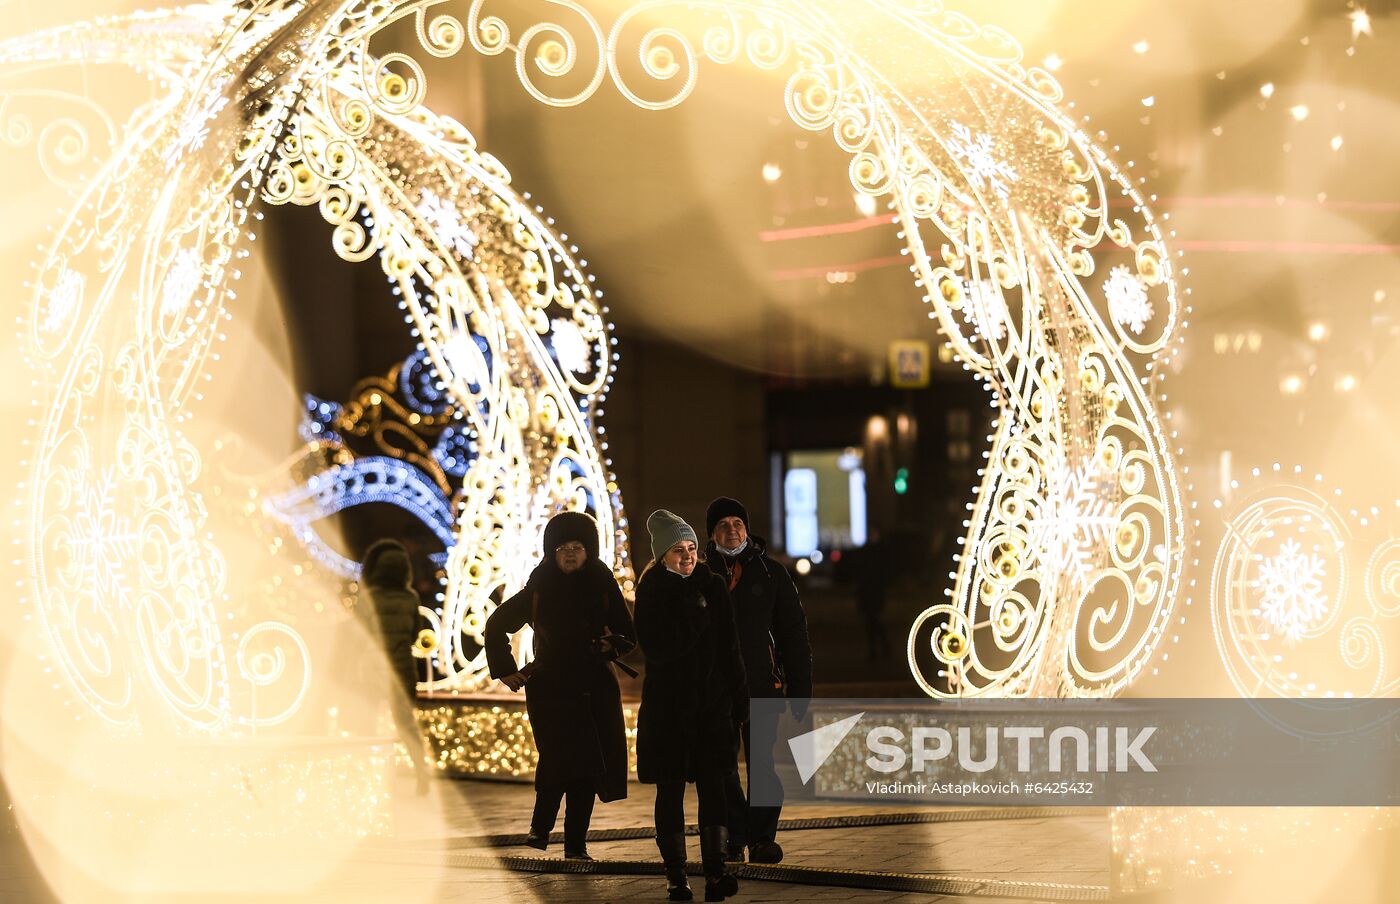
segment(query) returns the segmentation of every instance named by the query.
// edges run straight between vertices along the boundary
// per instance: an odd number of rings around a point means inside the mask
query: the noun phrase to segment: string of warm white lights
[[[307,490],[319,500],[312,513],[324,516],[362,491],[345,489],[346,480],[418,513],[448,546],[445,597],[429,615],[441,644],[434,659],[438,671],[426,688],[468,690],[486,685],[482,639],[486,617],[497,602],[522,584],[536,555],[543,522],[560,508],[588,511],[598,518],[606,559],[624,582],[631,581],[619,490],[606,458],[607,441],[596,422],[616,356],[598,296],[566,240],[509,187],[509,175],[495,159],[477,152],[471,137],[459,124],[410,106],[404,115],[377,108],[373,118],[359,119],[369,98],[356,82],[329,78],[294,123],[289,154],[272,168],[264,197],[275,203],[317,204],[336,229],[336,250],[349,261],[377,252],[412,333],[421,342],[433,394],[419,400],[430,416],[443,415],[449,402],[455,427],[472,454],[462,462],[461,486],[450,499],[393,458],[361,459],[312,478]],[[355,165],[337,173],[325,160],[353,138],[361,142]],[[400,76],[386,72],[376,88],[390,96],[408,89]],[[371,393],[370,407],[385,404],[388,395]],[[352,131],[336,119],[347,110]]]
[[[538,755],[528,714],[520,700],[476,698],[422,706],[418,711],[418,718],[434,754],[436,769],[454,776],[527,779],[533,776],[537,763]],[[627,703],[622,709],[627,742],[629,774],[636,774],[636,705]]]

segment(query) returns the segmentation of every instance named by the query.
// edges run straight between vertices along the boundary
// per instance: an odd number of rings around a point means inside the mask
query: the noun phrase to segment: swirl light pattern
[[[504,595],[524,582],[547,517],[564,508],[590,512],[598,518],[606,557],[623,580],[631,580],[620,494],[605,457],[606,442],[596,419],[616,355],[597,295],[566,242],[509,185],[509,175],[497,161],[477,151],[463,127],[419,108],[380,104],[367,116],[374,89],[390,95],[406,89],[390,71],[370,90],[354,76],[326,80],[322,96],[308,101],[281,146],[288,154],[271,167],[264,198],[275,203],[316,204],[335,229],[335,248],[351,262],[377,255],[426,358],[406,364],[406,372],[429,367],[432,395],[405,383],[420,410],[403,412],[409,425],[446,419],[454,425],[438,437],[458,449],[460,459],[413,449],[413,431],[400,422],[393,432],[411,469],[390,458],[363,459],[312,479],[322,515],[345,503],[346,475],[365,493],[407,501],[448,547],[444,601],[431,620],[443,644],[435,656],[440,672],[428,686],[460,691],[486,684],[481,642],[485,618]],[[392,426],[379,409],[391,405],[389,393],[371,393],[349,413],[360,430],[378,432]],[[446,466],[460,472],[460,490],[448,502]],[[409,498],[395,486],[407,482],[418,488]],[[419,470],[437,479],[437,487],[420,477]]]
[[[190,485],[201,461],[182,431],[228,306],[254,203],[316,205],[345,261],[377,261],[475,449],[456,506],[434,686],[469,689],[485,684],[480,658],[457,655],[458,637],[476,631],[496,599],[521,582],[546,518],[563,507],[594,512],[613,568],[627,580],[626,522],[596,416],[615,358],[600,301],[568,242],[510,186],[508,173],[458,123],[424,109],[424,70],[410,55],[374,45],[386,28],[408,22],[428,55],[511,54],[524,90],[547,105],[580,104],[607,81],[640,108],[671,108],[693,92],[701,60],[786,72],[785,108],[802,128],[828,132],[849,155],[854,187],[893,206],[914,279],[954,352],[988,389],[1000,411],[947,602],[927,608],[910,631],[909,660],[930,695],[1110,694],[1127,685],[1153,654],[1172,609],[1181,565],[1182,524],[1174,464],[1151,381],[1184,315],[1164,237],[1143,195],[1058,105],[1062,92],[1048,72],[1025,65],[1014,39],[926,0],[646,0],[625,9],[607,31],[579,2],[552,2],[565,21],[510,23],[494,2],[472,0],[464,18],[432,12],[441,0],[232,0],[173,13],[142,60],[121,49],[133,32],[152,33],[150,16],[61,31],[0,50],[0,61],[57,59],[80,40],[125,64],[178,70],[174,91],[134,114],[123,140],[47,250],[36,285],[30,342],[52,392],[32,462],[34,595],[66,667],[93,707],[118,720],[130,717],[133,681],[153,682],[171,709],[200,725],[228,724],[231,677],[218,617],[222,558],[202,534],[202,503]],[[76,514],[106,480],[131,504],[107,520],[109,543],[78,554]],[[100,590],[138,571],[142,597],[112,607]],[[231,672],[255,682],[280,672],[263,660]],[[140,557],[119,540],[131,531],[142,537]],[[1115,218],[1108,206],[1123,197],[1132,211]]]
[[[859,192],[890,198],[906,241],[911,270],[955,354],[990,388],[1001,411],[947,603],[929,607],[910,630],[909,660],[920,685],[933,696],[1113,694],[1137,675],[1159,644],[1174,605],[1184,546],[1180,491],[1151,376],[1168,355],[1184,313],[1162,230],[1139,189],[1057,105],[1063,95],[1049,72],[1022,64],[1021,50],[1005,31],[982,27],[930,0],[651,2],[629,6],[606,31],[579,3],[553,3],[561,19],[513,26],[496,3],[474,0],[465,23],[444,14],[425,27],[422,8],[415,13],[425,50],[443,56],[466,42],[483,54],[511,54],[525,90],[545,104],[581,104],[609,79],[628,100],[648,110],[675,106],[694,90],[700,59],[788,71],[785,106],[799,126],[830,133],[851,158],[850,177]],[[1111,217],[1109,203],[1126,197],[1132,213]]]
[[[32,313],[25,328],[40,410],[26,480],[31,576],[27,594],[46,627],[56,667],[93,710],[111,722],[132,727],[150,718],[210,731],[275,724],[297,710],[309,675],[303,646],[293,631],[277,622],[232,623],[220,610],[228,600],[226,567],[208,526],[204,502],[192,488],[201,473],[201,457],[180,427],[200,393],[203,370],[220,330],[248,207],[227,190],[237,183],[233,166],[216,176],[207,159],[187,153],[210,137],[214,113],[192,83],[175,76],[176,89],[139,107],[120,132],[117,146],[78,195],[36,268]],[[221,18],[198,9],[187,15],[151,14],[50,32],[6,44],[0,52],[4,65],[32,72],[73,64],[76,47],[107,48],[117,62],[159,79],[189,72],[222,26]],[[285,679],[291,691],[268,687]]]
[[[563,507],[591,511],[599,518],[606,558],[629,578],[620,500],[593,414],[604,395],[615,353],[596,296],[568,245],[509,185],[509,174],[457,124],[419,108],[414,81],[392,71],[408,58],[369,56],[367,37],[397,17],[387,4],[216,4],[165,18],[182,22],[151,54],[152,65],[184,67],[174,94],[144,112],[77,206],[41,267],[30,343],[55,389],[34,461],[31,548],[36,598],[64,669],[93,708],[119,723],[137,719],[133,703],[154,686],[177,715],[209,730],[232,724],[275,724],[294,712],[301,695],[283,713],[236,713],[233,700],[267,699],[266,686],[287,679],[304,688],[309,656],[291,628],[259,623],[224,636],[220,601],[225,599],[223,564],[195,484],[201,457],[180,431],[223,317],[255,201],[316,205],[332,227],[335,248],[346,261],[378,260],[452,408],[475,454],[458,464],[464,491],[451,501],[431,482],[416,481],[392,459],[354,462],[347,472],[314,476],[308,499],[283,499],[289,518],[304,535],[304,507],[351,485],[364,495],[410,501],[453,550],[441,620],[440,685],[469,688],[483,682],[478,645],[462,657],[456,637],[478,634],[495,600],[522,581],[546,518]],[[82,26],[10,50],[13,61],[37,45],[61,55],[66,42],[91,39],[92,27]],[[114,49],[123,31],[146,31],[149,16],[101,25]],[[113,593],[126,586],[141,587],[141,600]],[[449,542],[464,531],[471,543]]]

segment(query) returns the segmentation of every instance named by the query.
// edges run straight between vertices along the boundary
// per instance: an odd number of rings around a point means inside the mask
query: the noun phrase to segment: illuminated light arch
[[[425,75],[409,54],[371,52],[370,41],[392,23],[411,19],[425,52],[513,53],[523,87],[546,105],[580,104],[607,82],[647,110],[675,106],[693,91],[701,59],[786,71],[785,108],[801,127],[833,133],[857,191],[890,200],[915,282],[957,357],[991,392],[999,412],[946,603],[929,607],[911,628],[908,655],[917,681],[931,696],[1112,694],[1130,683],[1156,650],[1175,603],[1183,543],[1180,492],[1154,385],[1184,315],[1162,229],[1136,186],[1058,106],[1062,91],[1047,71],[1024,66],[1015,40],[928,0],[696,0],[634,4],[607,31],[577,2],[554,3],[575,25],[533,21],[518,32],[476,0],[463,18],[428,14],[441,0],[355,0],[305,5],[289,0],[246,0],[192,8],[181,21],[196,24],[167,51],[191,60],[173,95],[141,112],[48,251],[36,289],[31,344],[56,379],[33,469],[34,486],[52,486],[61,467],[73,489],[32,497],[35,594],[61,654],[105,675],[91,657],[109,651],[61,620],[78,610],[68,601],[128,568],[143,567],[125,547],[104,551],[116,565],[74,570],[42,561],[46,532],[63,523],[102,472],[139,485],[136,520],[169,524],[167,580],[188,602],[181,609],[110,627],[113,642],[144,631],[175,645],[151,676],[176,688],[171,704],[207,725],[226,721],[227,670],[214,612],[220,583],[218,550],[199,547],[201,508],[188,483],[200,460],[180,431],[228,302],[254,202],[315,204],[332,227],[335,250],[349,262],[377,257],[412,329],[480,443],[459,508],[441,637],[477,630],[496,593],[519,583],[552,511],[592,504],[612,566],[626,578],[626,522],[595,413],[614,358],[602,308],[570,246],[510,187],[508,173],[455,122],[424,110]],[[487,681],[480,661],[447,655],[432,687],[473,689]],[[84,405],[121,409],[112,429],[91,438],[80,427]],[[99,710],[120,713],[122,706],[88,686],[84,693]],[[1108,213],[1117,197],[1129,202],[1121,218]],[[8,61],[33,51],[7,48]]]

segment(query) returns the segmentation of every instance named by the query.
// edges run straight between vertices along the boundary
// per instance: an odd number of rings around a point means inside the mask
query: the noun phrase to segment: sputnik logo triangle
[[[805,785],[830,756],[865,714],[862,712],[792,738],[788,741],[801,781]]]

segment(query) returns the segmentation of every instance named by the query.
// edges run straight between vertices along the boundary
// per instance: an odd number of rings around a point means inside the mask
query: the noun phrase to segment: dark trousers
[[[537,788],[534,809],[531,822],[532,832],[547,838],[556,823],[561,803],[567,799],[564,823],[564,845],[566,851],[578,851],[584,848],[596,796],[592,784],[585,784],[566,788]]]
[[[780,806],[766,807],[750,806],[737,770],[727,775],[725,793],[727,806],[729,843],[732,847],[751,846],[775,840],[781,810]],[[752,790],[756,770],[752,751],[757,748],[762,754],[759,758],[760,781],[766,781],[774,788],[781,788],[775,769],[776,721],[764,720],[769,723],[766,730],[761,731],[759,736],[752,735],[750,722],[742,723],[741,728],[748,785]]]
[[[683,835],[685,831],[684,801],[686,782],[665,782],[657,784],[654,811],[654,818],[657,836]],[[700,776],[695,783],[698,800],[698,822],[701,827],[725,825],[727,815],[726,802],[725,775],[717,774]]]

